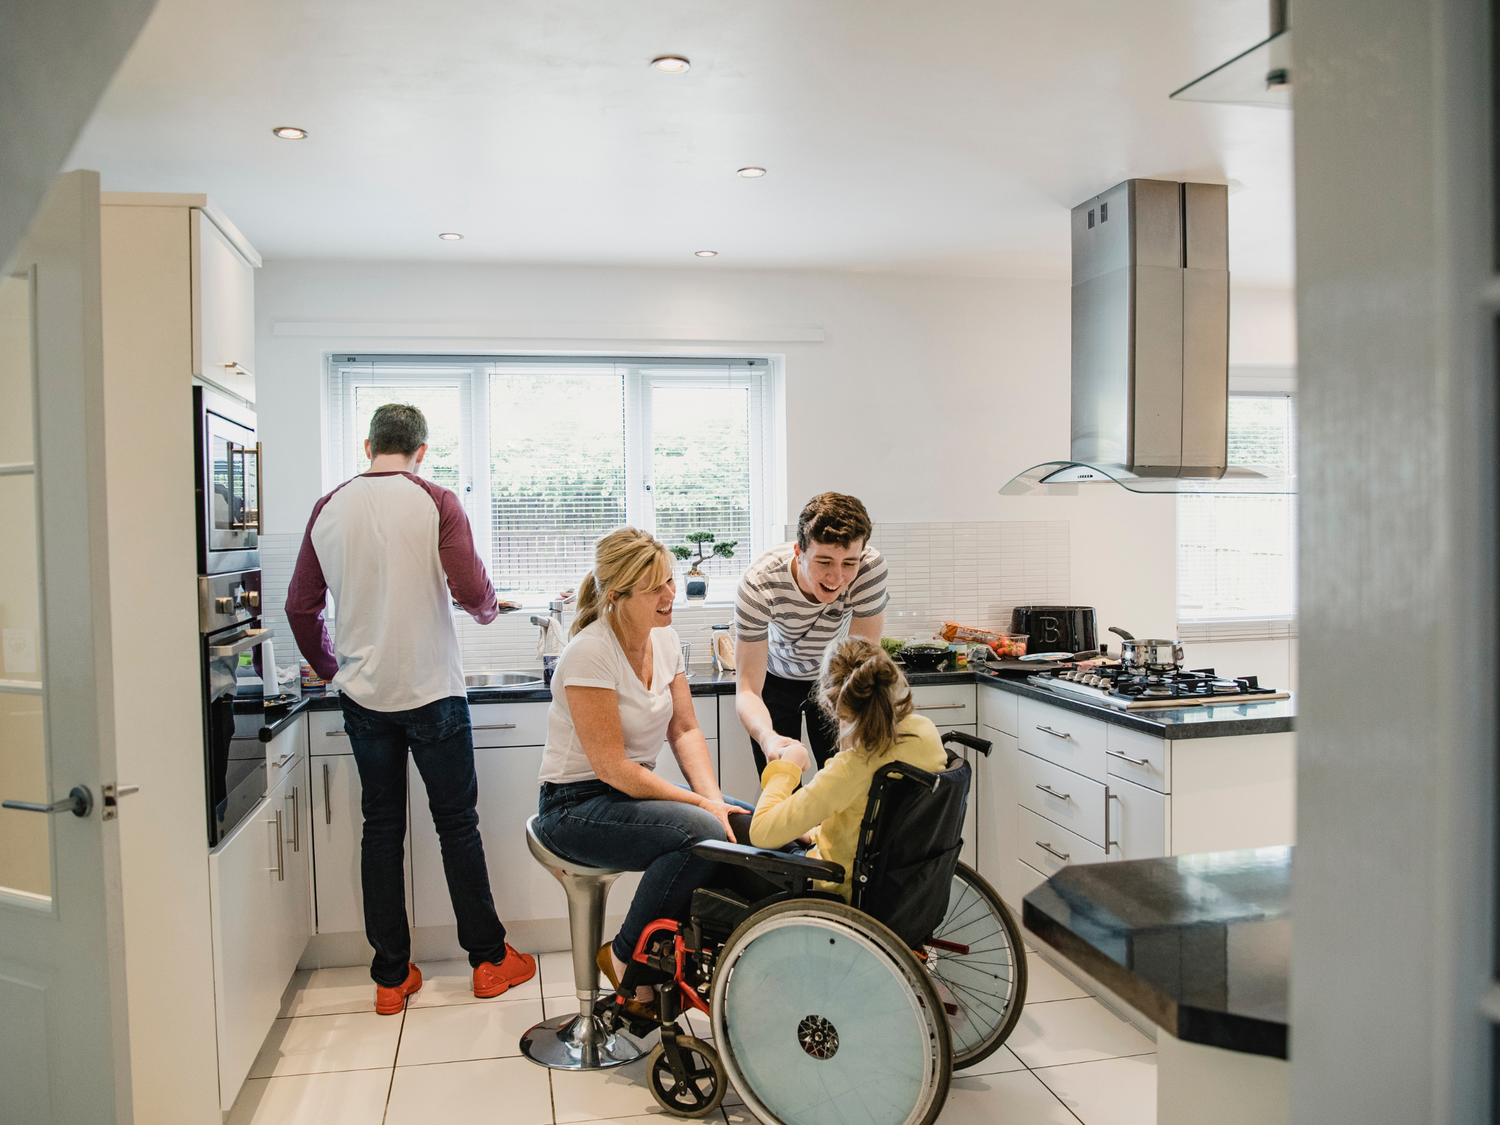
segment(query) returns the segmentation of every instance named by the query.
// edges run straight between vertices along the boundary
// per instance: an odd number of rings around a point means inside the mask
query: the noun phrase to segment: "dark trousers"
[[[768,709],[775,733],[800,740],[803,715],[805,711],[812,754],[819,769],[837,750],[837,729],[817,704],[813,695],[818,682],[786,679],[767,672],[761,698]],[[764,772],[766,761],[760,744],[752,738],[751,742],[758,776]]]
[[[448,697],[409,711],[374,712],[341,695],[341,707],[362,784],[363,831],[361,853],[361,877],[367,939],[376,951],[370,973],[376,983],[392,988],[406,980],[411,936],[405,907],[404,838],[406,828],[408,748],[427,789],[429,806],[440,841],[444,869],[457,924],[457,936],[473,967],[487,961],[498,965],[505,957],[505,932],[494,907],[478,825],[477,786],[468,703],[463,696]]]

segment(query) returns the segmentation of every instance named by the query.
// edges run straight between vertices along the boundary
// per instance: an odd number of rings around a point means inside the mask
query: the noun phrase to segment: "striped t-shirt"
[[[795,545],[791,542],[768,550],[744,572],[736,596],[737,637],[747,641],[768,640],[768,672],[793,681],[816,679],[824,651],[833,640],[847,632],[849,621],[855,617],[866,618],[882,613],[888,603],[886,565],[879,551],[866,545],[855,577],[833,602],[824,604],[812,600],[799,589],[791,569]]]

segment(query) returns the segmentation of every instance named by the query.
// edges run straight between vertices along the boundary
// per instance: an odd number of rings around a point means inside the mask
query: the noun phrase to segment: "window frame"
[[[1175,518],[1174,551],[1176,555],[1178,602],[1176,609],[1178,636],[1181,641],[1199,643],[1295,639],[1298,635],[1298,601],[1299,577],[1297,572],[1300,537],[1297,525],[1299,507],[1296,494],[1289,493],[1294,551],[1291,561],[1291,581],[1294,603],[1292,613],[1254,616],[1218,616],[1184,617],[1180,600],[1181,582],[1180,553],[1181,549],[1180,514]],[[1288,440],[1292,457],[1295,461],[1298,439],[1298,407],[1294,373],[1289,376],[1268,378],[1260,375],[1238,379],[1232,375],[1228,395],[1229,399],[1286,399],[1289,403]]]
[[[490,375],[505,367],[538,366],[616,368],[624,384],[623,456],[626,485],[626,522],[655,532],[652,395],[657,386],[746,387],[749,391],[749,460],[750,542],[735,551],[745,566],[778,541],[786,520],[784,497],[785,465],[784,357],[772,355],[739,356],[520,354],[461,355],[341,352],[324,354],[324,388],[328,410],[324,428],[326,491],[356,474],[361,436],[354,433],[356,388],[365,385],[399,385],[403,380],[459,387],[459,498],[471,524],[476,543],[494,543],[488,452],[490,445]],[[734,583],[712,582],[707,605],[732,603]],[[526,600],[526,609],[544,605],[547,594],[535,590],[537,601]],[[495,564],[489,549],[481,550],[488,571]]]

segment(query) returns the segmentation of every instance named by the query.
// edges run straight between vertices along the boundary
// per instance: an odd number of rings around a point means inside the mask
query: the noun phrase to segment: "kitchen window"
[[[1177,498],[1179,631],[1184,640],[1219,641],[1288,637],[1296,634],[1297,497],[1293,495],[1183,495]],[[1278,474],[1295,475],[1295,398],[1288,393],[1230,395],[1228,452],[1230,464],[1262,467]]]
[[[695,530],[736,542],[733,559],[713,558],[704,564],[711,600],[728,601],[746,564],[773,543],[774,445],[772,364],[765,358],[718,360],[663,358],[332,356],[329,369],[329,443],[333,474],[340,481],[369,467],[362,447],[374,409],[389,401],[411,402],[428,418],[430,447],[419,474],[456,491],[462,500],[500,596],[535,606],[582,580],[598,537],[624,524],[645,528],[672,546]]]

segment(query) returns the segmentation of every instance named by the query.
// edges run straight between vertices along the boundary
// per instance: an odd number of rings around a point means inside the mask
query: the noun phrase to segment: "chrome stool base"
[[[613,1032],[608,1031],[599,1018],[590,1013],[555,1016],[532,1027],[521,1038],[520,1049],[529,1060],[551,1069],[568,1070],[599,1070],[625,1065],[643,1057],[649,1048],[622,1028]]]

